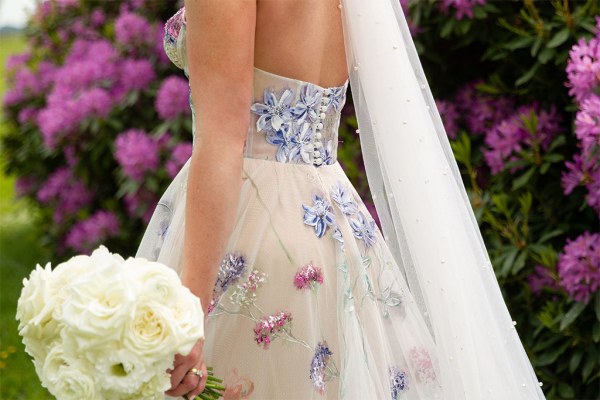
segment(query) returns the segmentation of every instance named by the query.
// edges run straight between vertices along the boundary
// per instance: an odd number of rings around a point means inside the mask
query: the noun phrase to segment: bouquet
[[[165,265],[140,258],[123,259],[120,255],[111,253],[103,245],[88,256],[82,255],[76,256],[52,269],[49,263],[43,268],[38,264],[24,284],[18,303],[16,316],[19,321],[19,333],[22,337],[26,352],[32,356],[36,371],[44,387],[59,399],[163,399],[165,391],[170,388],[170,378],[166,370],[171,369],[175,354],[188,354],[198,340],[204,337],[203,314],[199,299],[183,286],[177,274]],[[210,371],[207,386],[200,398],[218,398],[221,380],[214,378]]]

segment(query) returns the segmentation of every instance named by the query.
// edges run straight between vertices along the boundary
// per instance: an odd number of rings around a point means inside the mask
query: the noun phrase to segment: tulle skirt
[[[290,164],[245,157],[243,167],[243,181],[234,228],[228,240],[215,287],[205,332],[204,356],[206,364],[213,367],[216,376],[224,378],[226,386],[225,399],[255,398],[260,399],[406,399],[443,398],[433,339],[378,228],[361,199],[338,163],[316,167],[306,164]],[[185,194],[189,160],[161,198],[136,255],[164,263],[180,272],[182,259],[184,223],[202,224],[202,221],[185,221]]]

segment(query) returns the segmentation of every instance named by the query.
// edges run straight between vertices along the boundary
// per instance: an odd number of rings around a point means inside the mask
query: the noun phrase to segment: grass
[[[17,331],[17,323],[15,316],[17,301],[21,290],[23,278],[28,276],[32,268],[38,263],[42,263],[48,258],[48,254],[39,243],[39,227],[35,225],[33,207],[23,200],[15,199],[14,192],[14,177],[4,175],[2,166],[4,162],[0,147],[0,327],[0,395],[0,399],[12,400],[25,399],[48,399],[52,398],[41,385],[30,358],[25,352]],[[8,36],[0,36],[0,98],[2,98],[6,88],[4,65],[8,56],[23,51],[25,47],[25,39],[18,34]],[[3,126],[0,118],[0,135],[2,135]]]

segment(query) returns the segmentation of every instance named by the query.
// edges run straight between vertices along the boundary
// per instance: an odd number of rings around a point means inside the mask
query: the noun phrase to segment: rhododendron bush
[[[600,10],[597,0],[564,1],[400,0],[463,177],[509,309],[548,398],[595,398],[600,379],[600,231]],[[126,256],[134,252],[158,197],[191,154],[191,120],[188,102],[189,86],[183,74],[167,60],[162,47],[163,24],[181,4],[159,0],[59,0],[41,3],[27,27],[29,51],[11,58],[7,64],[9,89],[3,100],[7,134],[1,139],[8,172],[18,175],[17,192],[39,204],[48,244],[67,255],[92,250],[102,243]],[[350,91],[342,116],[339,160],[366,202],[370,205]]]

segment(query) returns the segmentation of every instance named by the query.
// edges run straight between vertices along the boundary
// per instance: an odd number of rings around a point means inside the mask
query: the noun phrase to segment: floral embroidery
[[[339,182],[331,189],[331,197],[337,204],[342,213],[346,215],[354,215],[358,210],[357,206],[353,198],[348,189]]]
[[[410,350],[409,355],[414,368],[417,372],[417,377],[419,381],[424,382],[428,382],[432,381],[436,379],[436,375],[433,366],[429,353],[425,348],[419,347],[421,348],[415,347]]]
[[[249,275],[245,282],[237,285],[237,289],[231,294],[230,298],[233,304],[237,304],[241,306],[249,306],[255,302],[256,298],[256,292],[258,288],[267,281],[267,274],[255,268]]]
[[[166,220],[164,220],[160,222],[159,228],[157,233],[160,238],[163,239],[164,239],[168,230],[170,221]]]
[[[373,245],[375,241],[375,221],[372,219],[367,221],[362,211],[358,211],[358,220],[351,219],[350,224],[352,228],[354,236],[359,240],[363,240],[367,249]]]
[[[327,200],[317,195],[313,195],[313,207],[303,204],[302,205],[304,212],[304,224],[314,227],[317,237],[321,238],[325,233],[328,227],[335,225],[335,216],[331,205]]]
[[[323,149],[323,160],[324,164],[329,165],[334,163],[335,159],[333,149],[333,140],[328,140],[324,148]]]
[[[266,140],[270,144],[279,146],[277,150],[276,157],[277,161],[282,162],[289,162],[296,161],[301,157],[305,163],[310,163],[310,152],[308,151],[312,138],[312,131],[307,123],[300,126],[294,125],[284,125],[276,131],[267,133]]]
[[[294,91],[288,88],[283,91],[279,100],[277,98],[273,91],[268,88],[264,90],[264,103],[257,102],[251,105],[251,111],[260,116],[259,117],[256,124],[258,131],[275,132],[281,129],[285,125],[291,123],[293,115],[291,105],[294,98]]]
[[[302,85],[300,92],[300,99],[295,106],[293,110],[294,115],[297,119],[297,124],[301,125],[307,122],[314,122],[318,120],[319,108],[321,104],[322,94],[313,84],[307,83]]]
[[[284,125],[279,129],[271,134],[271,132],[267,133],[266,138],[267,142],[270,144],[279,146],[277,150],[276,157],[277,161],[282,162],[287,162],[289,158],[290,152],[293,146],[292,139],[291,131],[292,129],[290,125]]]
[[[318,285],[322,284],[324,279],[322,269],[313,265],[311,262],[300,269],[295,275],[294,280],[294,284],[296,288],[301,289],[316,289]]]
[[[330,358],[333,353],[331,351],[328,347],[326,341],[322,342],[319,342],[316,348],[311,362],[310,373],[310,377],[316,390],[321,394],[324,394],[325,390],[325,383],[331,378],[327,371]]]
[[[398,400],[401,393],[405,392],[409,389],[408,382],[408,376],[406,372],[402,370],[395,366],[389,367],[389,371],[391,396],[392,400]]]
[[[282,332],[290,332],[291,328],[292,317],[290,313],[285,311],[281,311],[272,315],[264,316],[255,326],[254,330],[256,343],[260,346],[262,344],[264,349],[268,349],[271,342]]]
[[[345,95],[346,97],[345,89],[345,85],[342,86],[329,89],[333,92],[329,98],[329,102],[325,105],[329,108],[332,104],[336,112],[340,110],[341,106],[345,103]]]
[[[231,285],[238,281],[245,271],[247,266],[245,258],[241,255],[236,253],[227,253],[224,257],[221,263],[213,292],[211,303],[208,308],[209,314],[216,306],[220,297],[227,289]]]
[[[227,375],[224,380],[225,386],[226,387],[223,393],[223,400],[247,400],[254,390],[254,384],[248,377],[239,375],[237,368],[233,368]]]
[[[310,151],[313,132],[309,124],[303,124],[299,126],[295,125],[293,129],[294,133],[292,139],[293,147],[290,153],[290,161],[297,161],[301,157],[305,163],[311,163],[311,158],[312,151]]]
[[[184,68],[183,61],[180,57],[177,47],[178,38],[182,29],[186,25],[185,16],[185,7],[183,7],[166,22],[164,27],[163,46],[168,57],[178,68],[182,69]]]

